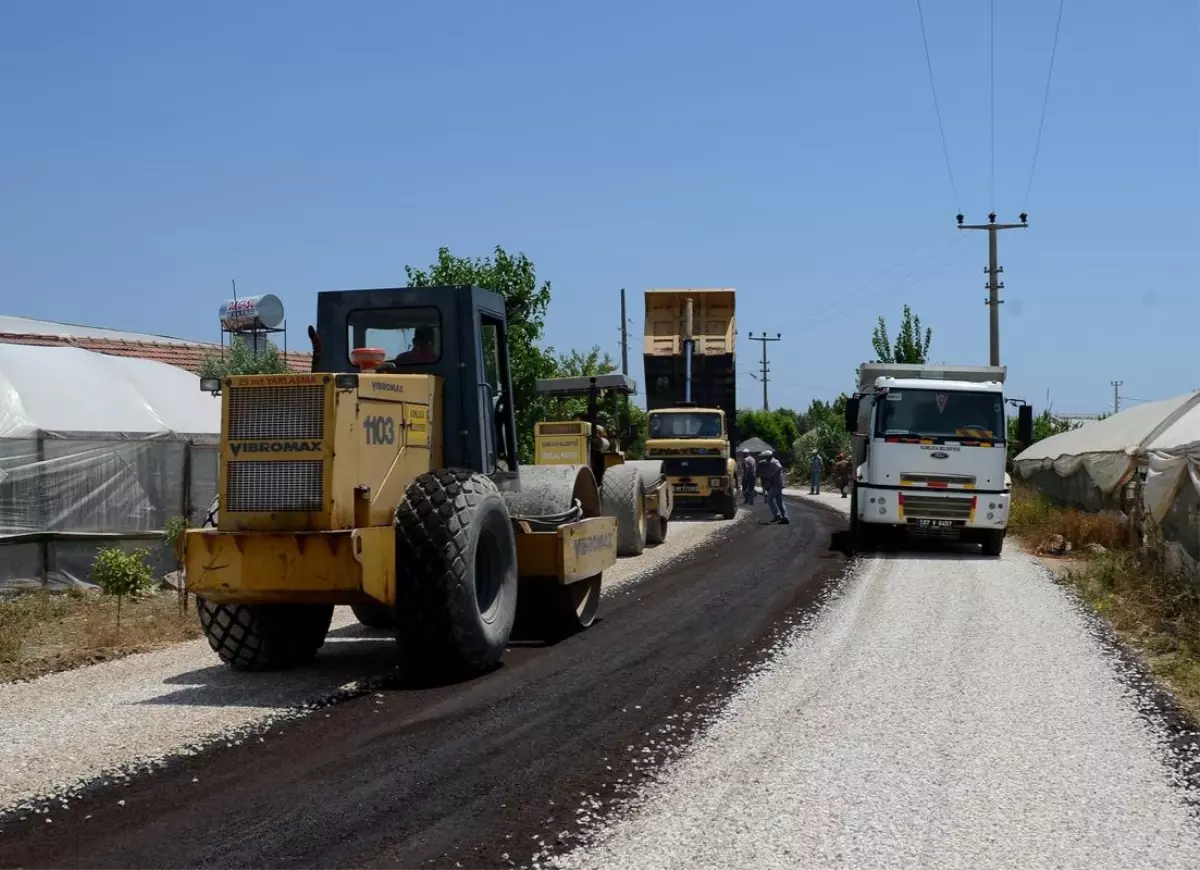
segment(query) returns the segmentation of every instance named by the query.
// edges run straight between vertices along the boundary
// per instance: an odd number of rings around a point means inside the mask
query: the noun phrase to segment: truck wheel
[[[363,625],[373,629],[391,629],[395,627],[395,618],[393,610],[382,604],[376,603],[351,605],[355,618]]]
[[[982,543],[982,553],[987,556],[1001,556],[1004,544],[1005,534],[1004,530],[989,530],[984,533],[984,537]]]
[[[736,494],[730,494],[721,496],[719,500],[721,518],[728,520],[736,517],[737,511]]]
[[[669,519],[657,516],[650,518],[648,523],[646,541],[647,545],[657,545],[661,544],[666,540],[669,524]]]
[[[285,669],[310,662],[323,644],[331,622],[333,605],[270,604],[259,605],[215,604],[197,596],[197,608],[201,624],[210,646],[224,662],[237,671],[263,671]]]
[[[496,664],[505,651],[513,626],[517,602],[518,578],[515,539],[506,505],[492,481],[484,475],[461,469],[444,469],[419,475],[409,487],[397,511],[397,640],[407,667],[428,674],[464,676],[482,673]]]
[[[601,503],[603,515],[615,517],[618,522],[618,557],[628,557],[640,555],[644,550],[647,539],[647,516],[645,508],[645,496],[644,483],[639,470],[634,465],[623,464],[613,466],[605,470],[601,486]]]

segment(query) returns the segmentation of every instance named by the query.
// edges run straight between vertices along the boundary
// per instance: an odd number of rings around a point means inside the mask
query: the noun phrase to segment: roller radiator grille
[[[229,403],[229,439],[234,441],[279,439],[320,440],[324,438],[325,418],[325,386],[319,385],[240,387],[229,390],[227,396]]]
[[[226,469],[226,488],[224,509],[233,512],[305,512],[322,510],[324,499],[322,460],[285,460],[281,461],[230,461]]]

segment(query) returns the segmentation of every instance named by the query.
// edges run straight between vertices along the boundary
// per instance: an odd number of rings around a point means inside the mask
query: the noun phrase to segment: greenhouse
[[[110,356],[72,347],[0,344],[0,592],[45,586],[56,588],[87,585],[94,552],[103,546],[148,547],[154,554],[154,567],[164,573],[172,567],[172,554],[160,543],[165,521],[176,516],[201,517],[215,497],[221,401],[199,389],[199,378],[182,369],[152,360]]]
[[[1170,399],[1138,405],[1107,418],[1036,442],[1014,458],[1016,473],[1057,502],[1090,510],[1129,508],[1131,498],[1141,499],[1137,507],[1160,524],[1166,540],[1179,542],[1194,560],[1200,558],[1200,391]]]

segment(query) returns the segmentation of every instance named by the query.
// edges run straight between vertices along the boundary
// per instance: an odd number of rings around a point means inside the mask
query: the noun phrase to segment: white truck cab
[[[846,428],[854,435],[851,528],[855,550],[872,549],[883,536],[933,535],[981,544],[984,554],[1000,555],[1006,533],[1011,499],[1011,483],[1006,471],[1007,441],[1003,367],[974,367],[865,363],[860,367],[859,390],[847,405]],[[1021,405],[1019,439],[1027,443],[1032,421],[1030,406]]]

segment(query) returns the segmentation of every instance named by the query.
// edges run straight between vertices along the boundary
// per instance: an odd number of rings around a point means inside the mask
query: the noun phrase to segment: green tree
[[[925,328],[923,336],[920,317],[912,314],[910,307],[906,304],[903,308],[901,325],[894,341],[889,340],[886,322],[882,314],[878,319],[871,342],[876,354],[876,362],[891,363],[924,364],[927,360],[931,339],[931,328]]]
[[[231,375],[281,374],[289,371],[286,362],[276,346],[268,341],[262,352],[256,352],[241,336],[234,336],[228,348],[221,354],[208,355],[201,360],[200,377],[219,378]]]
[[[476,285],[496,292],[504,298],[509,332],[509,353],[520,459],[528,463],[533,457],[534,424],[545,415],[546,403],[536,392],[536,380],[554,375],[555,361],[552,354],[541,348],[545,315],[551,296],[550,281],[537,282],[534,264],[523,254],[511,255],[498,245],[490,258],[455,257],[446,247],[439,248],[436,261],[425,270],[409,265],[405,267],[408,285],[415,287],[454,285]]]
[[[627,403],[620,397],[610,396],[607,401],[601,400],[600,416],[601,423],[622,440],[622,446],[628,458],[637,459],[644,455],[644,444],[647,431],[646,412],[631,401]],[[551,348],[550,353],[554,359],[554,377],[589,377],[618,371],[618,367],[611,356],[597,345],[585,352],[573,350],[567,354],[556,354]],[[550,400],[546,420],[566,420],[573,419],[587,411],[587,397],[574,397],[569,399]],[[632,425],[636,431],[636,437],[631,441],[625,438],[626,428]]]
[[[1082,424],[1054,416],[1050,408],[1033,417],[1033,439],[1031,443],[1078,428]],[[1014,412],[1007,420],[1008,442],[1008,459],[1012,459],[1029,445],[1020,443],[1017,439],[1018,417]]]
[[[832,402],[828,402],[818,399],[813,399],[808,409],[797,417],[797,421],[801,435],[821,425],[829,425],[837,427],[843,427],[845,409],[849,396],[844,393]]]
[[[135,598],[150,591],[155,583],[153,573],[147,562],[149,551],[143,548],[127,552],[115,546],[99,550],[92,564],[91,577],[105,595],[115,597],[117,601],[116,625],[119,638],[123,602],[125,598]]]
[[[738,410],[737,420],[739,437],[744,441],[753,438],[758,438],[770,444],[784,465],[790,464],[793,455],[794,445],[800,434],[796,413],[789,409],[777,409],[769,411],[749,409]]]

